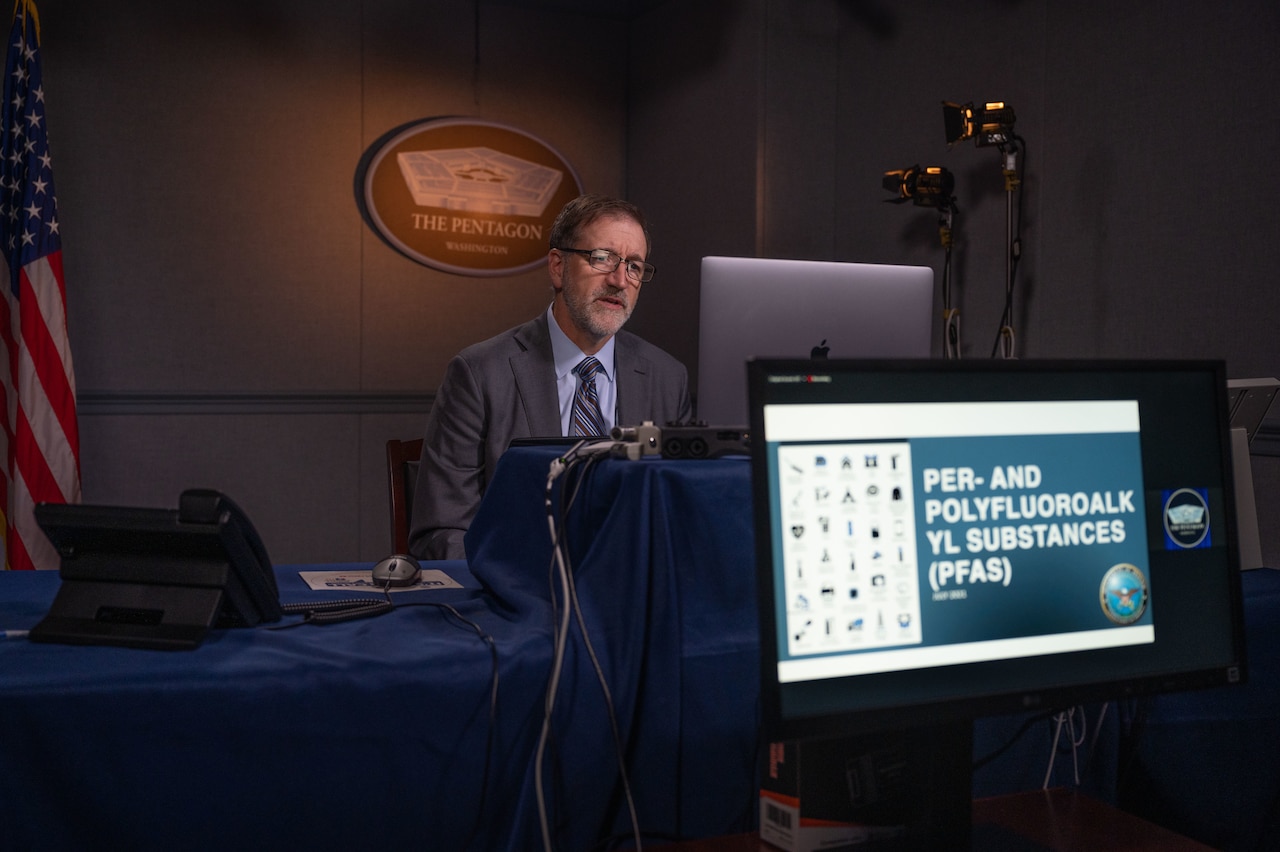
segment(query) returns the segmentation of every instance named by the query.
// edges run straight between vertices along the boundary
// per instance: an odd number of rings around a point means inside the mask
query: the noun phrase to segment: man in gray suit
[[[554,293],[549,310],[538,318],[463,350],[451,360],[429,416],[413,505],[409,539],[411,553],[423,559],[465,559],[463,540],[498,460],[513,438],[582,435],[581,427],[569,422],[580,379],[573,371],[586,356],[595,356],[602,370],[593,378],[603,420],[592,429],[606,435],[614,425],[637,426],[648,420],[658,424],[689,420],[692,411],[686,367],[667,353],[621,328],[633,312],[642,284],[652,278],[655,268],[646,261],[652,241],[642,211],[625,201],[586,194],[568,203],[551,228],[548,267]]]

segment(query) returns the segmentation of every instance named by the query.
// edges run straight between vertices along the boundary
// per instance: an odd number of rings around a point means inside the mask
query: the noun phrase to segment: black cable
[[[939,231],[941,244],[944,250],[944,260],[942,276],[943,314],[943,358],[961,358],[959,332],[959,312],[953,305],[953,277],[952,273],[955,219],[960,215],[953,197],[945,201],[940,213]]]
[[[597,447],[584,439],[553,463],[547,483],[546,508],[553,539],[553,550],[548,573],[552,622],[557,626],[553,634],[553,671],[548,686],[543,731],[536,761],[539,786],[541,790],[543,755],[548,752],[554,757],[557,753],[554,730],[550,724],[550,714],[553,710],[562,662],[567,647],[569,626],[568,617],[573,611],[569,591],[573,576],[572,559],[565,544],[567,540],[567,516],[578,498],[589,473],[604,455],[593,447]],[[540,821],[544,828],[544,847],[550,847],[551,822],[545,797],[538,793]],[[552,489],[557,479],[562,483],[557,504],[553,505]],[[564,601],[556,593],[557,585],[563,585]]]
[[[288,615],[299,614],[304,616],[303,620],[292,624],[272,626],[266,629],[275,630],[289,629],[307,624],[323,625],[381,615],[395,608],[390,600],[362,599],[341,599],[337,600],[287,604],[281,606],[282,613]]]
[[[280,607],[285,614],[303,614],[303,620],[293,624],[267,628],[274,630],[288,629],[306,624],[324,625],[380,615],[399,608],[426,607],[438,609],[462,624],[471,628],[489,649],[491,660],[491,675],[488,726],[481,781],[481,789],[474,822],[463,849],[471,848],[479,834],[487,802],[497,725],[500,665],[496,642],[478,623],[464,616],[452,604],[430,601],[408,601],[397,605],[391,600],[389,579],[382,590],[385,599],[344,599],[286,604]]]
[[[548,580],[553,629],[552,663],[544,698],[543,719],[534,761],[534,777],[540,827],[544,852],[552,852],[552,822],[545,791],[544,772],[544,761],[549,749],[554,755],[552,717],[567,644],[569,611],[568,606],[566,550],[563,546],[565,492],[569,489],[567,477],[578,461],[578,452],[585,442],[580,441],[564,456],[553,460],[548,472],[544,501],[552,550],[552,558]],[[561,482],[559,514],[553,502],[553,491],[557,481]],[[563,611],[557,593],[557,585],[562,587]]]
[[[479,624],[464,616],[452,605],[440,602],[418,601],[411,601],[398,605],[402,607],[431,607],[443,611],[464,625],[470,627],[489,648],[491,660],[491,678],[489,708],[489,720],[481,782],[481,790],[474,823],[463,849],[470,849],[479,834],[487,803],[493,754],[495,746],[499,690],[500,664],[495,640]]]
[[[1123,798],[1126,794],[1131,783],[1131,773],[1135,771],[1150,712],[1151,697],[1144,697],[1131,700],[1125,714],[1120,717],[1121,727],[1121,740],[1117,762],[1117,793]]]
[[[576,584],[571,570],[569,576],[569,587],[573,612],[603,695],[619,768],[619,775],[633,828],[637,850],[642,847],[639,823],[629,779],[625,751],[617,719],[616,710],[606,678],[590,637],[577,595]]]
[[[1022,725],[1004,744],[985,756],[974,761],[972,766],[973,772],[997,759],[1011,748],[1036,724],[1051,718],[1060,711],[1052,710],[1027,718]]]
[[[562,582],[568,598],[561,603],[574,616],[603,695],[619,768],[619,776],[628,808],[636,850],[642,848],[642,837],[626,766],[625,753],[615,707],[601,664],[592,644],[577,596],[571,558],[567,545],[567,519],[591,473],[604,456],[603,452],[580,454],[581,442],[557,462],[564,467],[559,473],[562,483],[558,506],[553,510],[551,495],[547,495],[547,510],[556,514],[549,519],[555,532],[555,548],[550,577],[552,609],[557,624],[562,617],[556,593],[556,563],[563,574]],[[557,636],[556,643],[557,654],[563,654],[562,645],[567,643],[567,622],[565,634]],[[548,488],[553,484],[549,479]]]

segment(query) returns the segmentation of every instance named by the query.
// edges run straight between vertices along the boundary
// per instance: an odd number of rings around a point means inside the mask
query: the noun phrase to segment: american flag
[[[7,49],[0,139],[0,236],[8,284],[0,311],[0,386],[6,415],[0,440],[4,446],[4,469],[0,474],[0,530],[4,537],[6,569],[58,568],[59,558],[32,517],[37,502],[78,502],[80,498],[79,444],[72,359],[67,333],[61,244],[45,120],[45,107],[39,51],[39,22],[33,0],[18,0]]]

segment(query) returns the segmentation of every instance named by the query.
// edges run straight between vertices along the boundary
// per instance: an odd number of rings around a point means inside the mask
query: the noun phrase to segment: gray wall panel
[[[82,415],[82,451],[84,502],[176,508],[179,493],[189,487],[209,487],[225,492],[244,508],[257,527],[274,562],[350,561],[360,557],[359,522],[362,513],[374,511],[374,505],[362,506],[358,415],[220,414]]]

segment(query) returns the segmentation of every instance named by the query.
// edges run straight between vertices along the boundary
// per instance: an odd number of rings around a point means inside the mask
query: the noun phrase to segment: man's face
[[[625,262],[609,273],[591,267],[585,255],[552,250],[549,269],[558,297],[552,310],[562,329],[584,352],[593,353],[623,326],[634,309],[642,283],[627,276]],[[643,229],[631,218],[609,216],[600,218],[582,228],[576,244],[565,248],[610,250],[626,260],[644,260],[648,252]]]

